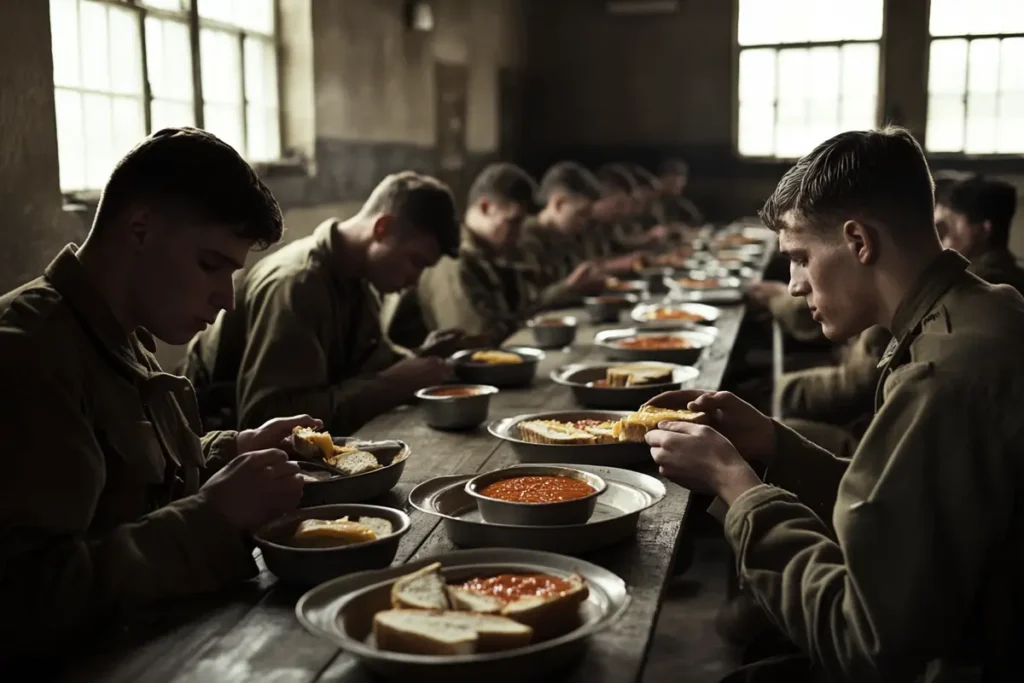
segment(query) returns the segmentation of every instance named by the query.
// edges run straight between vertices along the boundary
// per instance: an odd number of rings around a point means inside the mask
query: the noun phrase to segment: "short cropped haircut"
[[[590,171],[580,164],[572,161],[562,161],[552,166],[542,178],[538,192],[538,197],[541,202],[548,202],[554,194],[559,192],[593,201],[599,199],[601,195],[601,185],[597,178]]]
[[[601,183],[608,189],[614,191],[619,191],[630,194],[637,189],[637,180],[629,170],[622,164],[606,164],[600,167],[597,172],[597,176]]]
[[[657,189],[660,184],[660,180],[652,173],[647,169],[641,165],[636,163],[627,163],[623,164],[631,173],[640,186],[652,189]]]
[[[976,175],[943,186],[942,191],[937,193],[935,202],[961,215],[970,223],[979,224],[989,221],[991,225],[989,240],[992,247],[1005,248],[1008,244],[1011,224],[1017,208],[1017,189],[1012,185],[1002,180],[986,178]]]
[[[468,195],[468,204],[473,205],[482,200],[491,200],[515,203],[524,206],[528,212],[534,212],[538,209],[537,200],[539,189],[535,181],[525,170],[511,163],[499,162],[487,166],[476,178],[470,188]]]
[[[685,160],[678,158],[670,158],[662,161],[657,172],[662,176],[671,175],[678,175],[689,176],[689,165]]]
[[[194,220],[226,226],[241,238],[254,241],[261,249],[279,241],[283,232],[283,221],[280,207],[270,191],[261,181],[250,165],[229,145],[206,131],[188,127],[162,129],[141,141],[117,163],[102,193],[93,225],[94,230],[100,230],[135,202],[148,202],[165,211],[181,211]]]
[[[914,241],[934,233],[934,187],[929,168],[920,145],[904,128],[888,127],[881,130],[844,132],[826,141],[796,163],[783,177],[759,214],[766,226],[775,231],[785,228],[785,217],[790,212],[818,227],[851,219],[879,221],[889,228],[894,239]]]
[[[443,253],[454,255],[458,253],[460,226],[453,196],[447,185],[435,178],[410,171],[404,171],[399,173],[388,175],[378,184],[364,204],[360,213],[364,216],[387,214],[395,217],[401,225],[406,225],[435,237]]]

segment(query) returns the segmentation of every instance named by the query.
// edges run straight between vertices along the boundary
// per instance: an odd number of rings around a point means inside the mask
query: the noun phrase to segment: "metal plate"
[[[584,651],[589,637],[621,618],[631,602],[627,585],[614,574],[589,562],[551,553],[504,548],[456,551],[383,570],[352,575],[325,583],[309,591],[298,600],[295,610],[299,622],[313,634],[326,639],[355,656],[362,664],[387,680],[423,683],[510,683],[542,679],[576,660]],[[543,573],[565,578],[576,572],[586,580],[590,595],[580,607],[581,625],[565,635],[517,649],[494,653],[456,656],[413,655],[377,650],[373,644],[371,632],[372,617],[377,611],[388,608],[391,584],[399,577],[428,565],[438,560],[448,581],[460,581],[506,573]]]
[[[690,366],[650,361],[644,361],[645,365],[660,366],[673,371],[673,382],[627,387],[602,387],[588,386],[588,383],[605,378],[609,368],[627,365],[635,365],[636,363],[617,362],[572,364],[552,371],[551,377],[554,382],[571,388],[577,402],[588,408],[615,410],[635,410],[648,401],[663,392],[678,389],[693,382],[700,374],[696,368]]]
[[[584,445],[558,445],[530,443],[520,439],[517,426],[521,422],[529,420],[551,420],[566,421],[581,419],[618,420],[630,413],[623,411],[560,411],[516,416],[493,421],[488,427],[488,431],[493,435],[511,443],[516,457],[523,463],[547,463],[584,464],[617,467],[644,466],[651,463],[648,445],[642,442],[636,442]]]
[[[545,354],[537,348],[521,346],[512,346],[493,349],[515,353],[523,359],[524,363],[514,364],[491,364],[470,362],[469,358],[475,352],[488,349],[471,349],[460,351],[450,357],[455,373],[461,382],[475,384],[484,384],[502,388],[512,388],[529,386],[533,382],[539,362],[544,359]]]
[[[653,323],[664,325],[678,325],[685,326],[713,324],[721,316],[721,310],[715,307],[698,303],[690,303],[674,302],[669,300],[658,303],[647,303],[639,305],[631,311],[631,318],[637,322],[645,325]],[[687,312],[702,318],[701,320],[692,321],[676,319],[660,319],[652,317],[654,313],[662,309]]]
[[[374,454],[383,467],[367,473],[348,477],[333,476],[321,481],[304,483],[300,507],[308,507],[331,504],[358,503],[374,499],[390,491],[400,480],[407,460],[411,455],[411,448],[403,441],[392,441],[375,443],[353,437],[340,437],[333,439],[336,445],[358,445],[361,449]],[[325,471],[313,462],[299,462],[302,469]]]
[[[575,464],[576,468],[604,478],[608,488],[599,498],[594,514],[586,524],[536,527],[490,524],[483,521],[473,498],[464,491],[464,483],[475,475],[466,474],[437,477],[415,487],[409,497],[409,502],[420,511],[441,517],[445,530],[452,542],[461,547],[503,547],[555,551],[565,554],[585,553],[611,545],[635,533],[640,514],[662,500],[666,491],[663,483],[655,477],[625,469]]]
[[[679,329],[678,327],[652,326],[608,330],[598,333],[594,340],[595,345],[603,350],[604,354],[611,360],[630,361],[658,361],[688,365],[696,364],[704,348],[710,345],[714,340],[717,332],[714,328],[696,327],[689,329]],[[636,336],[665,336],[678,337],[688,340],[694,346],[684,349],[626,349],[618,347],[617,342]]]

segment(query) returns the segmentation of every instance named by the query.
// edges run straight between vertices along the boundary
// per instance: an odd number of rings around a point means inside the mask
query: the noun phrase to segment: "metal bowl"
[[[488,385],[443,385],[422,389],[415,394],[422,404],[426,422],[431,427],[444,430],[472,429],[484,423],[488,418],[490,398],[499,391],[496,387]],[[474,393],[463,395],[447,395],[443,393],[461,390],[473,390]]]
[[[627,280],[615,278],[610,278],[606,283],[606,294],[631,294],[640,296],[646,294],[647,290],[647,283],[643,280]]]
[[[560,348],[571,345],[576,338],[577,328],[577,319],[572,316],[541,316],[528,322],[527,326],[531,329],[536,343],[540,348]]]
[[[584,298],[584,306],[593,323],[600,323],[619,322],[622,311],[635,305],[640,301],[639,297],[634,294],[608,294],[600,296]]]
[[[630,363],[612,363],[575,364],[561,367],[551,373],[552,380],[571,389],[577,402],[586,407],[591,408],[615,410],[635,410],[648,401],[663,392],[679,389],[685,384],[692,383],[699,375],[699,371],[694,367],[669,363],[651,362],[644,362],[645,365],[656,365],[672,370],[672,378],[669,382],[628,387],[609,387],[593,386],[593,382],[604,379],[609,368]]]
[[[601,477],[590,472],[556,465],[519,465],[500,469],[474,477],[465,483],[465,492],[475,499],[483,520],[489,523],[528,526],[553,526],[586,523],[594,513],[598,497],[606,491],[608,485]],[[481,493],[484,488],[496,482],[524,476],[541,476],[564,477],[584,482],[594,489],[592,493],[576,499],[547,503],[527,503],[507,501],[486,496]]]
[[[344,504],[303,508],[270,523],[254,534],[255,543],[260,549],[268,569],[284,582],[308,585],[315,585],[342,575],[387,567],[394,561],[400,539],[407,533],[411,525],[409,516],[400,510],[381,506]],[[347,516],[354,522],[363,517],[375,517],[389,520],[394,528],[390,535],[371,541],[332,548],[315,548],[299,547],[287,544],[300,522],[307,519],[338,519]]]
[[[696,303],[685,303],[665,301],[658,303],[650,303],[640,304],[631,311],[631,318],[640,324],[649,324],[653,323],[661,325],[703,325],[714,324],[721,315],[721,310],[712,306]],[[698,320],[685,320],[669,318],[660,319],[652,316],[660,310],[685,312],[694,316],[699,316]]]
[[[527,442],[520,438],[518,424],[528,420],[553,420],[564,421],[582,419],[611,420],[616,421],[631,413],[625,411],[588,410],[558,411],[514,416],[489,423],[488,430],[492,435],[510,443],[519,462],[532,464],[548,463],[599,465],[615,467],[650,467],[652,463],[649,446],[642,442],[620,442],[588,445],[576,444],[558,445]]]
[[[518,346],[504,347],[498,350],[515,353],[523,359],[523,363],[503,365],[471,362],[470,358],[474,352],[488,349],[470,349],[457,352],[451,358],[455,373],[459,380],[468,384],[488,385],[500,388],[509,388],[524,387],[532,384],[535,377],[538,364],[546,355],[537,348]]]
[[[596,334],[594,344],[602,349],[609,360],[632,361],[658,361],[688,365],[696,364],[704,348],[708,346],[715,340],[716,336],[713,330],[639,327],[623,329],[609,330]],[[678,337],[686,340],[692,345],[688,348],[672,349],[643,349],[623,348],[618,344],[628,338],[645,337]]]
[[[300,468],[307,474],[317,477],[318,481],[304,483],[300,506],[304,508],[322,505],[365,502],[379,497],[391,490],[401,478],[407,460],[411,453],[410,447],[402,441],[369,442],[354,437],[339,437],[334,439],[334,443],[340,445],[353,445],[374,454],[382,467],[374,471],[352,476],[339,476],[324,466],[315,462],[299,461]]]
[[[629,606],[630,598],[626,584],[611,572],[587,561],[556,554],[510,548],[455,551],[379,571],[344,577],[316,587],[301,597],[295,608],[296,616],[306,629],[351,653],[363,665],[385,680],[424,683],[520,683],[524,681],[547,680],[563,671],[585,653],[588,637],[616,622]],[[492,653],[452,656],[415,655],[379,650],[372,639],[372,622],[376,612],[390,608],[390,592],[395,579],[439,561],[447,583],[503,574],[548,574],[565,578],[577,573],[586,580],[590,593],[579,609],[577,626],[567,633],[520,648]]]

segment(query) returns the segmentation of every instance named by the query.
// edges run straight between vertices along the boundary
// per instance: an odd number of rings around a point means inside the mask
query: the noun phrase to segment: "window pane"
[[[274,46],[271,41],[258,38],[246,38],[244,42],[244,66],[247,102],[255,104],[274,107],[278,106],[277,79],[277,66]]]
[[[280,139],[278,119],[279,112],[275,109],[264,109],[256,107],[247,107],[248,158],[252,161],[272,161],[280,159]]]
[[[967,120],[964,150],[967,153],[981,154],[994,152],[996,145],[997,123],[997,95],[988,93],[969,93],[967,104]]]
[[[227,32],[203,28],[200,32],[200,62],[203,96],[207,102],[242,105],[242,97],[241,46],[237,36]]]
[[[998,90],[1000,49],[999,40],[994,38],[974,40],[970,43],[968,65],[968,91],[974,93],[994,93]]]
[[[175,101],[154,99],[151,103],[151,116],[152,132],[169,127],[196,126],[193,104]]]
[[[111,84],[112,92],[123,94],[141,95],[143,91],[142,72],[141,41],[139,31],[139,15],[133,10],[110,6],[109,11],[109,30],[111,38],[110,46]]]
[[[233,147],[243,156],[247,156],[247,151],[244,144],[243,125],[243,107],[239,105],[233,105],[211,104],[207,103],[204,107],[204,128],[211,132]]]
[[[929,92],[936,93],[962,95],[966,89],[968,44],[967,40],[962,39],[934,40],[930,48],[929,83]]]
[[[111,167],[108,172],[113,169],[113,164],[125,154],[146,135],[143,103],[141,99],[128,97],[118,97],[113,100],[112,105],[113,138],[111,150]]]
[[[928,106],[928,116],[926,132],[926,150],[934,152],[958,152],[963,150],[964,142],[964,125],[965,111],[962,95],[933,94],[929,97]]]
[[[268,35],[274,34],[274,11],[273,0],[235,0],[235,17],[238,25],[248,30]]]
[[[188,7],[187,0],[142,0],[142,4],[158,9],[173,11],[187,11]]]
[[[147,65],[151,90],[154,97],[173,99],[185,102],[192,102],[194,94],[192,71],[192,54],[187,23],[162,19],[150,16],[146,18],[146,35]]]
[[[50,0],[51,39],[54,68],[54,82],[56,86],[80,86],[80,53],[78,31],[79,22],[77,0]]]
[[[738,147],[740,154],[751,156],[772,156],[774,152],[774,132],[775,126],[774,115],[774,106],[770,103],[752,102],[754,103],[741,103],[739,108]]]
[[[840,40],[876,40],[881,37],[883,0],[858,0],[854,2],[847,0],[739,0],[738,40],[740,45],[775,44],[801,42],[828,42]]]
[[[776,95],[775,70],[776,66],[776,50],[770,48],[745,50],[741,51],[739,61],[739,98],[741,102],[762,102],[773,103]]]
[[[198,13],[201,18],[208,19],[228,23],[232,23],[235,19],[235,10],[233,0],[198,0]]]
[[[57,128],[60,184],[62,190],[66,191],[86,189],[84,129],[84,116],[82,106],[82,97],[80,93],[57,88],[55,92],[55,108]]]
[[[874,102],[878,97],[879,77],[879,48],[877,44],[853,44],[843,46],[841,50],[842,78],[842,92],[844,98],[855,99],[869,99]],[[876,122],[871,122],[868,127],[874,126]]]
[[[1024,4],[1017,0],[931,0],[930,31],[932,36],[965,35],[979,35],[1024,32]]]
[[[85,149],[86,155],[86,183],[88,188],[101,188],[113,167],[114,159],[112,151],[113,144],[112,125],[112,98],[106,95],[84,94]]]
[[[108,30],[107,5],[87,0],[83,0],[80,5],[81,68],[83,85],[88,89],[110,91],[110,69],[109,54],[110,42]]]

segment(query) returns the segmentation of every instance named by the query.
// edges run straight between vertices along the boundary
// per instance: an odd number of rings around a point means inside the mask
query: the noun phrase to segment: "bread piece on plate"
[[[579,606],[588,598],[589,590],[584,579],[576,574],[567,579],[573,588],[559,596],[529,596],[507,603],[500,614],[531,627],[534,631],[535,640],[550,639],[567,633],[580,625]]]
[[[429,610],[446,610],[450,608],[445,580],[440,570],[440,563],[433,563],[396,580],[391,589],[391,603],[393,607],[398,608]]]
[[[377,647],[384,650],[427,655],[460,655],[500,651],[528,645],[534,636],[530,627],[504,617],[466,612],[406,610],[395,609],[378,612],[374,617],[373,630]]]
[[[614,432],[617,439],[622,442],[637,442],[643,440],[647,432],[655,429],[661,421],[683,421],[700,423],[706,418],[704,413],[685,410],[671,410],[648,405],[642,407],[639,411],[625,417],[615,425]]]
[[[569,424],[550,420],[533,420],[517,423],[521,439],[527,442],[541,444],[568,445],[590,445],[596,443],[596,437],[592,434]]]
[[[351,521],[347,516],[342,518],[333,520],[307,519],[301,522],[294,533],[293,540],[303,546],[320,547],[332,547],[366,542],[375,540],[379,537],[375,529],[368,525],[359,522]]]
[[[572,425],[594,436],[597,444],[613,443],[617,440],[614,434],[615,421],[581,421]]]
[[[474,352],[470,357],[470,361],[476,363],[482,363],[494,365],[505,365],[522,364],[524,361],[522,357],[515,353],[497,350],[485,350]]]
[[[368,452],[360,451],[354,451],[349,453],[339,455],[327,462],[350,477],[366,473],[382,468],[374,455]]]
[[[616,367],[608,368],[606,372],[606,378],[610,386],[619,387],[640,386],[653,384],[670,383],[673,378],[673,369],[647,364],[631,364]]]
[[[496,597],[479,593],[455,586],[447,586],[447,593],[452,609],[483,614],[498,614],[505,605],[504,601]]]
[[[377,538],[383,538],[392,534],[394,530],[392,522],[388,519],[368,516],[361,516],[358,520],[359,523],[371,529],[376,534]]]
[[[305,427],[295,427],[292,432],[294,449],[300,457],[310,460],[328,460],[334,456],[335,448],[331,435],[325,432],[321,432]]]

